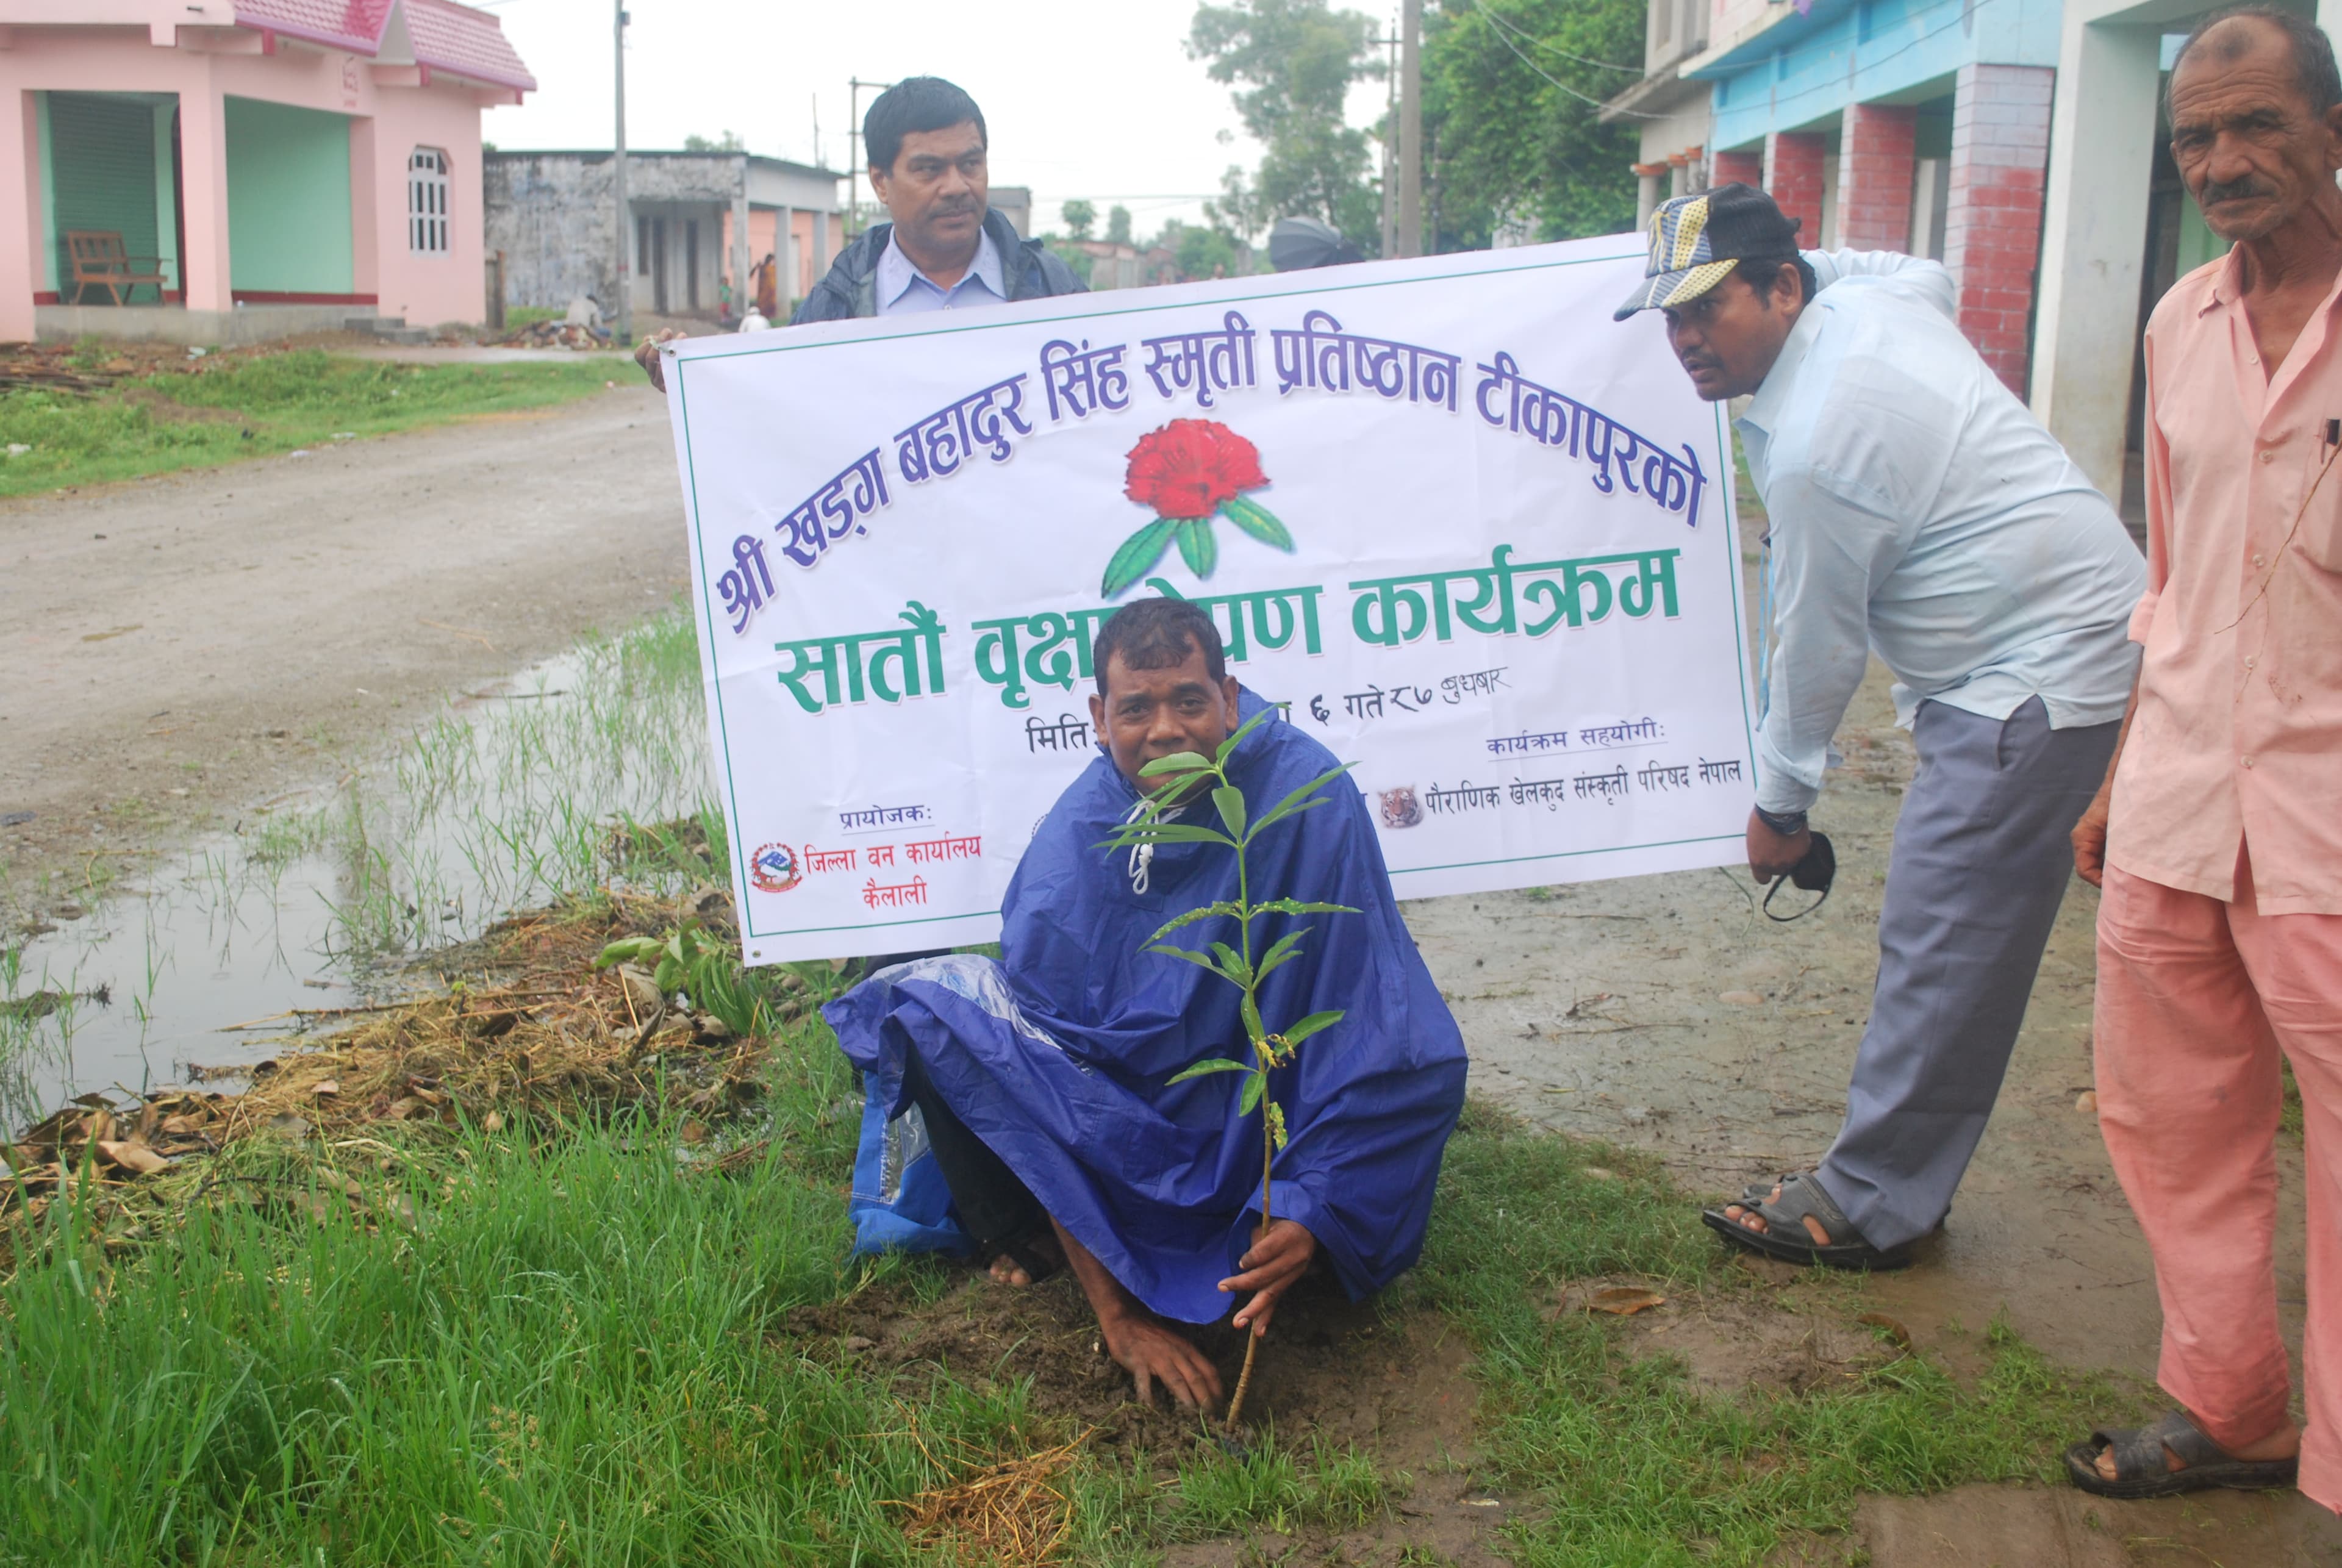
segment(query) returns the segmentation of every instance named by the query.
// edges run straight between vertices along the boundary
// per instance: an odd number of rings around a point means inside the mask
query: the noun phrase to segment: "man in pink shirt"
[[[2100,1123],[2117,1173],[2152,1248],[2165,1322],[2158,1382],[2182,1406],[2144,1429],[2098,1432],[2067,1455],[2075,1484],[2112,1496],[2294,1483],[2318,1503],[2342,1511],[2342,82],[2327,36],[2293,14],[2255,6],[2213,17],[2191,34],[2170,78],[2172,153],[2209,227],[2236,248],[2180,281],[2157,305],[2147,333],[2149,588],[2132,622],[2145,653],[2132,711],[2106,786],[2074,834],[2077,870],[2102,886],[2095,1041]],[[2290,1060],[2305,1111],[2308,1224],[2304,1428],[2293,1422],[2272,1265],[2281,1057]]]

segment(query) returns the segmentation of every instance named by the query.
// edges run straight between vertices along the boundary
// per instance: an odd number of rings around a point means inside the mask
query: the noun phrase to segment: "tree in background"
[[[1070,238],[1076,241],[1089,240],[1096,220],[1096,209],[1094,204],[1085,199],[1076,198],[1065,203],[1061,208],[1061,216]]]
[[[1109,209],[1106,238],[1110,244],[1133,244],[1132,215],[1126,207],[1117,205]]]
[[[1207,279],[1216,275],[1233,275],[1239,271],[1239,258],[1234,237],[1216,227],[1182,225],[1173,248],[1175,264],[1183,277],[1190,280]]]
[[[1232,167],[1224,180],[1224,196],[1210,205],[1213,219],[1249,239],[1282,215],[1307,215],[1327,222],[1371,256],[1379,250],[1380,195],[1371,172],[1370,138],[1346,121],[1346,99],[1354,82],[1381,79],[1386,69],[1374,43],[1378,23],[1362,11],[1333,9],[1327,0],[1235,0],[1197,7],[1186,47],[1191,58],[1207,61],[1210,78],[1236,88],[1232,99],[1247,131],[1265,146],[1259,168],[1250,176]]]
[[[737,133],[727,129],[721,133],[720,138],[713,140],[696,134],[686,135],[683,149],[687,152],[741,152],[746,150],[745,141]]]
[[[1540,240],[1631,231],[1636,224],[1637,133],[1632,121],[1606,126],[1596,120],[1597,105],[1639,78],[1646,22],[1646,0],[1444,0],[1426,19],[1424,87],[1427,173],[1424,197],[1437,251],[1484,248],[1508,221],[1526,222]]]

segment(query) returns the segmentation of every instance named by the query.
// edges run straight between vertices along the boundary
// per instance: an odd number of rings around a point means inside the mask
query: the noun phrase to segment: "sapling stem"
[[[1272,1180],[1275,1155],[1285,1141],[1285,1117],[1268,1092],[1271,1070],[1291,1060],[1298,1044],[1342,1019],[1338,1010],[1312,1014],[1276,1034],[1266,1027],[1257,999],[1266,975],[1297,954],[1305,927],[1283,936],[1256,960],[1252,923],[1270,914],[1358,913],[1349,906],[1277,897],[1257,904],[1251,900],[1247,849],[1270,825],[1328,802],[1318,791],[1346,771],[1347,764],[1318,776],[1256,819],[1228,772],[1229,762],[1242,739],[1271,715],[1262,714],[1250,720],[1220,744],[1212,757],[1189,752],[1155,760],[1140,770],[1141,780],[1162,778],[1166,782],[1136,815],[1118,827],[1104,847],[1123,848],[1140,844],[1217,843],[1232,849],[1237,864],[1237,898],[1195,908],[1166,924],[1150,938],[1149,950],[1195,964],[1230,982],[1241,994],[1240,1015],[1247,1038],[1249,1063],[1216,1056],[1203,1059],[1171,1077],[1170,1084],[1220,1071],[1242,1073],[1241,1114],[1258,1108],[1262,1117],[1261,1223],[1254,1245],[1264,1243],[1274,1223]],[[1201,951],[1164,943],[1167,934],[1192,922],[1219,915],[1238,920],[1239,947],[1215,942]],[[1254,1371],[1261,1335],[1256,1323],[1248,1326],[1244,1364],[1224,1420],[1224,1432],[1236,1431]],[[1227,832],[1172,821],[1165,804],[1208,793]]]

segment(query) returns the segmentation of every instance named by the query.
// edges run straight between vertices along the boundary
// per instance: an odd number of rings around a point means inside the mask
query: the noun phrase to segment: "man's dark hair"
[[[2217,11],[2197,23],[2188,34],[2173,63],[2174,78],[2179,64],[2198,47],[2210,31],[2231,20],[2248,19],[2261,21],[2278,30],[2287,42],[2299,88],[2314,115],[2321,116],[2342,100],[2342,75],[2330,38],[2311,18],[2271,5],[2249,4]],[[2241,29],[2212,46],[2218,63],[2230,65],[2248,53],[2251,45]]]
[[[1116,611],[1101,627],[1093,649],[1093,666],[1100,696],[1106,695],[1109,658],[1118,654],[1128,670],[1151,670],[1173,667],[1184,663],[1196,648],[1202,650],[1209,676],[1216,684],[1226,675],[1223,641],[1210,614],[1189,601],[1165,596],[1136,600]]]
[[[988,148],[988,135],[981,110],[966,92],[946,80],[930,75],[905,78],[879,95],[866,115],[863,130],[869,166],[891,174],[905,137],[912,134],[942,130],[972,121],[977,127],[980,142]]]
[[[1752,289],[1769,299],[1776,290],[1780,268],[1785,262],[1795,264],[1804,303],[1811,303],[1818,291],[1817,276],[1811,265],[1801,255],[1743,258],[1736,264],[1735,271]]]

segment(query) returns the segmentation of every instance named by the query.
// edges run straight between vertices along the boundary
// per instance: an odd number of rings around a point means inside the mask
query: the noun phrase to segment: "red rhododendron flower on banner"
[[[1251,442],[1215,421],[1179,418],[1143,437],[1129,454],[1126,494],[1130,500],[1153,508],[1161,518],[1196,519],[1207,517],[1243,491],[1266,485],[1269,482],[1260,467],[1257,450]]]
[[[1209,420],[1177,419],[1145,435],[1129,453],[1125,492],[1129,500],[1154,510],[1156,518],[1128,537],[1116,551],[1105,570],[1101,593],[1110,599],[1142,580],[1175,544],[1196,577],[1209,578],[1217,562],[1213,520],[1224,516],[1250,537],[1288,553],[1295,548],[1291,535],[1271,513],[1241,493],[1269,484],[1254,444],[1225,425]]]

